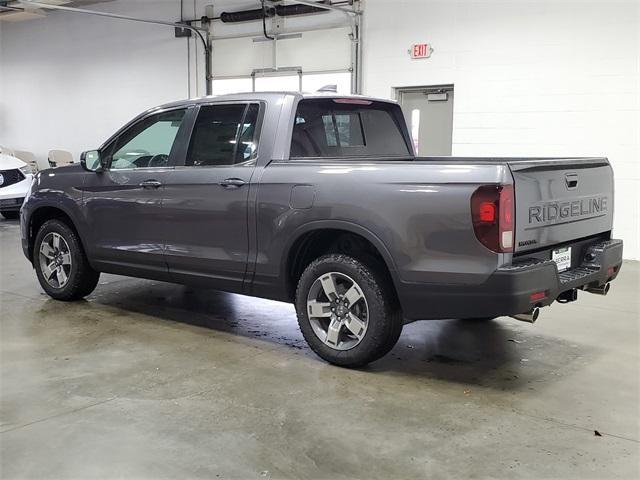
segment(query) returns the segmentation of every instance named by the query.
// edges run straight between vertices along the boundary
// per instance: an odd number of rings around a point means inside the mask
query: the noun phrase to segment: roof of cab
[[[286,96],[293,96],[299,99],[316,98],[349,98],[374,101],[390,103],[398,103],[392,100],[359,95],[343,95],[332,92],[315,92],[311,93],[292,91],[271,91],[267,92],[248,92],[219,95],[206,96],[193,99],[188,99],[167,103],[150,109],[150,111],[176,107],[217,102],[237,101],[260,100],[271,102],[276,101]]]

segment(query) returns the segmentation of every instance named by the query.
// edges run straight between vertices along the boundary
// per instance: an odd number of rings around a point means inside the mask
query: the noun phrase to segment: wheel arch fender
[[[63,202],[49,203],[51,202],[42,202],[33,206],[29,211],[25,226],[28,244],[28,248],[29,258],[32,259],[35,240],[40,226],[49,219],[61,219],[67,223],[77,234],[83,248],[86,252],[86,246],[82,232],[78,225],[77,216],[70,207]]]
[[[326,230],[337,230],[357,235],[365,239],[377,250],[384,262],[396,290],[399,288],[399,280],[396,267],[395,262],[389,250],[385,244],[375,233],[359,224],[347,221],[339,220],[319,220],[306,223],[300,226],[290,235],[288,240],[284,247],[280,268],[281,278],[287,278],[293,261],[296,261],[292,257],[293,250],[304,237],[311,233]],[[289,285],[285,286],[288,290]]]

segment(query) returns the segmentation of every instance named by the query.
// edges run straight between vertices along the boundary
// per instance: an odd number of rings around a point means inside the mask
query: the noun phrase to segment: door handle
[[[156,180],[147,180],[140,183],[139,186],[145,189],[157,189],[162,186],[162,183]]]
[[[228,188],[228,189],[241,187],[247,183],[243,180],[239,178],[228,178],[220,182],[220,185],[224,188]]]

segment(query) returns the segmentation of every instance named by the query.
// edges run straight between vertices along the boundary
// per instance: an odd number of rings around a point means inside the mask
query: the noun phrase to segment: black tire
[[[381,268],[372,262],[366,263],[343,254],[329,254],[316,259],[307,267],[299,279],[296,295],[296,307],[298,322],[303,335],[310,348],[319,356],[330,363],[340,366],[353,368],[363,366],[384,356],[395,346],[402,331],[402,317],[391,281]],[[324,342],[315,332],[310,320],[307,305],[307,299],[313,285],[321,276],[333,272],[345,275],[354,280],[361,290],[367,305],[368,314],[366,331],[359,342],[351,348],[344,350],[335,349]]]
[[[6,219],[13,220],[18,219],[20,215],[20,211],[9,211],[3,210],[5,211],[0,211],[0,214]]]
[[[32,261],[40,284],[47,294],[56,300],[71,301],[80,299],[90,294],[98,284],[100,273],[92,269],[89,264],[77,233],[64,222],[60,220],[54,219],[45,222],[38,231],[35,241]],[[68,246],[71,259],[71,264],[67,282],[61,288],[51,285],[44,277],[40,260],[40,249],[44,238],[51,233],[59,234],[64,240]]]

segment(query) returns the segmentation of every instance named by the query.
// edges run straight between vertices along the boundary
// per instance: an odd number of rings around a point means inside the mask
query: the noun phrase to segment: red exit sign
[[[412,59],[416,59],[429,58],[433,52],[433,49],[430,44],[426,43],[422,43],[420,44],[416,44],[412,45],[409,51]]]

